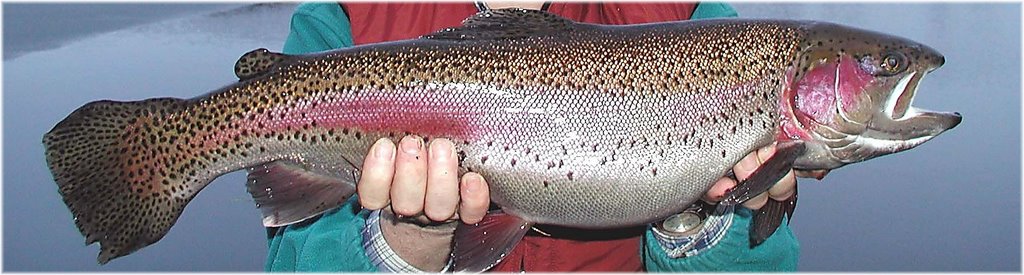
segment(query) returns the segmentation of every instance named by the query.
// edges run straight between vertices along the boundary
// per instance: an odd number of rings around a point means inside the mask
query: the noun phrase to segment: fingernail
[[[479,186],[482,180],[482,178],[478,175],[473,173],[469,173],[464,176],[466,180],[466,192],[470,193],[474,193],[478,191],[479,190]]]
[[[383,139],[379,139],[373,146],[373,156],[379,159],[392,160],[394,157],[394,147],[389,140]]]
[[[818,171],[815,178],[818,180],[822,180],[830,171],[831,170],[821,170],[819,171]]]
[[[403,138],[400,145],[401,149],[406,153],[411,154],[417,154],[420,152],[423,145],[420,137],[414,135],[410,135]]]
[[[430,155],[432,159],[441,160],[450,160],[455,158],[453,147],[451,143],[444,140],[435,139],[430,142]]]

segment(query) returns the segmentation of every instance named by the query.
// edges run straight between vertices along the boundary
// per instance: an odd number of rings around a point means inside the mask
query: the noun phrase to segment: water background
[[[235,172],[215,181],[195,198],[170,232],[160,242],[101,267],[95,263],[98,245],[86,247],[58,193],[43,159],[41,136],[75,108],[97,99],[135,100],[165,96],[189,98],[233,82],[232,65],[243,52],[262,47],[279,52],[288,30],[289,15],[296,4],[3,4],[3,271],[262,271],[267,249],[260,218],[242,184],[245,175]],[[903,36],[927,44],[945,54],[947,64],[924,79],[913,105],[930,109],[962,112],[965,120],[958,128],[914,150],[835,170],[823,181],[801,179],[799,207],[791,224],[801,244],[800,270],[807,271],[1020,271],[1021,177],[1020,173],[1021,31],[1020,4],[968,4],[946,3],[902,4],[773,4],[743,3],[734,5],[743,17],[825,20]]]

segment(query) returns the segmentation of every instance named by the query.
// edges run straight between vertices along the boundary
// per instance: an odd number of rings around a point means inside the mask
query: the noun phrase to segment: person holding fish
[[[796,207],[796,176],[822,178],[827,171],[914,148],[961,124],[961,113],[924,110],[911,105],[922,78],[946,62],[937,49],[901,37],[827,22],[775,19],[674,20],[708,17],[710,7],[727,16],[729,10],[713,4],[662,3],[516,3],[516,9],[493,3],[385,3],[307,4],[298,8],[285,49],[289,55],[258,48],[239,57],[234,68],[239,81],[195,98],[154,98],[135,101],[96,100],[77,108],[42,137],[47,164],[86,244],[99,243],[98,263],[105,264],[155,243],[165,236],[191,200],[213,180],[231,171],[248,170],[247,187],[270,237],[267,271],[691,271],[794,270],[799,249],[786,221]]]
[[[348,201],[342,209],[330,211],[313,220],[279,228],[269,228],[270,251],[266,265],[266,271],[450,271],[452,243],[458,223],[475,224],[485,219],[490,201],[486,179],[471,171],[458,179],[458,160],[452,142],[441,137],[427,141],[417,136],[406,136],[400,140],[380,139],[369,151],[363,164],[357,190],[358,196]],[[784,221],[762,244],[751,248],[748,236],[752,213],[770,202],[795,201],[796,181],[792,170],[769,190],[724,213],[712,213],[717,202],[776,152],[773,145],[749,154],[733,167],[735,178],[723,177],[706,193],[701,202],[661,223],[645,227],[610,230],[585,230],[537,225],[497,263],[483,263],[493,271],[694,271],[795,270],[799,252],[797,241]],[[291,30],[283,52],[294,54],[315,52],[363,44],[413,38],[444,28],[459,26],[462,19],[478,11],[513,7],[544,10],[577,21],[602,24],[629,24],[720,17],[733,17],[737,15],[729,5],[717,3],[636,3],[468,2],[463,3],[309,3],[300,5],[292,16]],[[801,172],[801,176],[824,176]]]

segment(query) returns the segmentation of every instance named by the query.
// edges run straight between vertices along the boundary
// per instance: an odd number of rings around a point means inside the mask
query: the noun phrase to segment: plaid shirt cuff
[[[715,211],[704,221],[700,231],[691,235],[680,236],[666,233],[661,231],[658,226],[652,226],[651,230],[654,234],[656,240],[669,257],[676,258],[691,257],[699,254],[713,247],[720,241],[728,230],[732,223],[734,215],[734,206],[727,206]]]
[[[425,273],[425,271],[418,269],[405,261],[393,250],[390,247],[383,236],[380,226],[381,214],[381,210],[376,210],[371,212],[366,220],[366,224],[362,232],[364,249],[372,264],[376,266],[380,272],[399,273]],[[451,265],[450,263],[440,272],[447,272]]]

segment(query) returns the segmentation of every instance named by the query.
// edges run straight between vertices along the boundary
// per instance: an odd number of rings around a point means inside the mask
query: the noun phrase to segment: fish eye
[[[905,70],[908,66],[906,57],[902,54],[897,52],[890,52],[885,54],[881,61],[879,65],[882,69],[882,73],[886,75],[892,75],[897,74]]]

